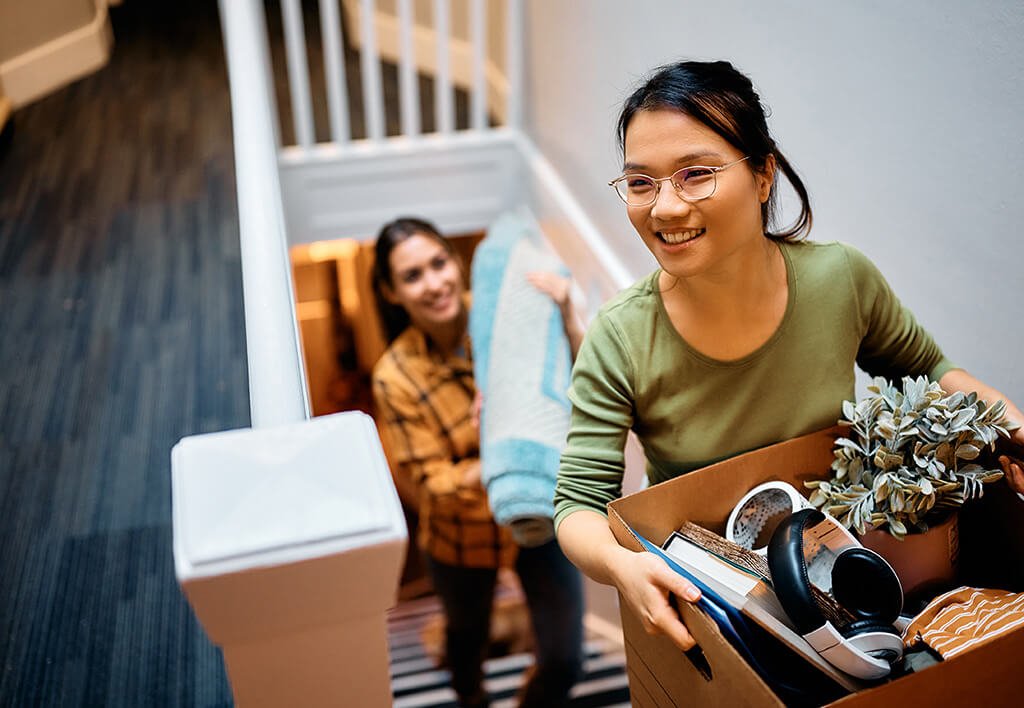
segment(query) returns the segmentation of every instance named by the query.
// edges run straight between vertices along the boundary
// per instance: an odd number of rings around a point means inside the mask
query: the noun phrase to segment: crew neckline
[[[781,336],[791,318],[797,298],[797,280],[790,252],[791,243],[785,242],[777,242],[784,259],[787,283],[787,303],[782,319],[770,337],[756,349],[738,359],[724,360],[715,358],[703,353],[688,342],[672,323],[657,285],[662,268],[655,270],[651,277],[650,286],[665,326],[683,347],[688,354],[697,360],[709,366],[721,368],[739,368],[745,366],[759,358],[766,352],[771,349]]]

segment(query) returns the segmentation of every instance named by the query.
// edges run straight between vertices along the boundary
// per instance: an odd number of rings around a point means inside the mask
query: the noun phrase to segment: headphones
[[[780,603],[798,631],[824,659],[837,668],[859,678],[878,679],[885,677],[903,656],[903,643],[900,633],[894,625],[902,609],[903,595],[901,584],[892,567],[876,553],[864,547],[836,520],[813,508],[798,511],[781,522],[774,532],[768,545],[767,558],[774,588]],[[824,617],[812,594],[812,583],[833,596],[840,606],[854,616],[854,621],[838,629]]]

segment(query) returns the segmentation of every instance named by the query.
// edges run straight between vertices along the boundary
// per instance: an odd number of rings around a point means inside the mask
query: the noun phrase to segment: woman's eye
[[[684,182],[709,178],[713,173],[712,169],[705,167],[693,167],[682,170],[677,173],[680,183]]]
[[[406,271],[402,276],[402,282],[409,284],[416,282],[419,278],[421,274],[418,269],[414,270]]]
[[[626,181],[627,186],[630,191],[635,193],[649,190],[653,188],[653,183],[649,178],[641,177],[629,177]]]
[[[448,264],[449,260],[447,256],[438,256],[431,261],[431,265],[434,270],[442,270]]]

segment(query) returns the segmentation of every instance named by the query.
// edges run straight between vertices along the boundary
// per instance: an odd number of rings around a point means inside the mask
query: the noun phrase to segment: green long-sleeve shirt
[[[788,279],[788,304],[779,328],[764,345],[738,361],[717,361],[690,347],[672,326],[657,288],[658,270],[618,295],[603,307],[588,331],[574,367],[570,392],[573,408],[571,428],[562,458],[555,498],[556,524],[574,510],[589,509],[604,513],[606,504],[620,496],[624,465],[623,449],[628,431],[633,429],[644,447],[650,483],[658,483],[719,460],[835,424],[840,417],[842,401],[855,397],[855,363],[870,374],[896,379],[924,374],[936,380],[953,367],[930,336],[901,304],[877,269],[861,252],[843,243],[782,244]]]

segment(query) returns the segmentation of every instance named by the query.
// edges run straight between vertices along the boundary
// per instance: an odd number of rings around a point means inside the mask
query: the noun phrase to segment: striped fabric
[[[904,632],[904,640],[909,648],[924,643],[944,658],[948,659],[992,640],[1017,628],[1024,627],[1024,593],[1014,593],[1002,590],[961,587],[935,598],[911,623]]]
[[[449,684],[449,672],[436,666],[421,642],[421,632],[425,624],[443,611],[435,595],[401,603],[388,614],[390,665],[394,708],[456,708],[455,695]],[[617,643],[588,630],[585,635],[584,652],[584,676],[571,692],[568,708],[629,708],[629,693],[623,648]],[[483,666],[485,676],[484,685],[492,700],[491,708],[516,708],[516,697],[533,662],[532,653],[516,653],[486,660]],[[512,596],[500,584],[497,593],[498,598]]]

